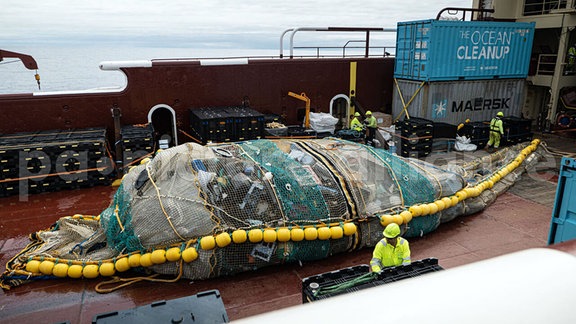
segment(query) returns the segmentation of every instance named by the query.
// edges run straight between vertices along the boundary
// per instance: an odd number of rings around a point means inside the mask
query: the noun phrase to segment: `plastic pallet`
[[[438,260],[434,258],[429,258],[421,260],[415,261],[409,265],[384,268],[377,278],[369,282],[355,286],[339,292],[315,296],[313,287],[309,284],[316,283],[319,287],[315,289],[330,287],[336,285],[341,284],[359,277],[369,272],[369,265],[363,265],[347,268],[306,278],[302,282],[302,297],[303,303],[312,302],[351,292],[382,285],[402,280],[419,276],[423,274],[444,270],[438,264]]]
[[[137,323],[227,323],[229,320],[222,300],[218,290],[210,290],[186,297],[165,301],[158,301],[148,305],[125,310],[103,313],[95,315],[92,320],[92,324],[114,324]]]

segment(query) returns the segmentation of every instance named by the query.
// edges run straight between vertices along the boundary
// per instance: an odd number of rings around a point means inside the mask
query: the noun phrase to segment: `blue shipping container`
[[[396,60],[394,77],[402,79],[429,81],[474,80],[500,78],[523,78],[527,77],[533,41],[535,23],[472,21],[422,20],[421,21],[399,22],[397,27]]]
[[[553,244],[576,239],[576,159],[563,157],[561,161],[560,170],[556,194],[548,240],[548,244]]]

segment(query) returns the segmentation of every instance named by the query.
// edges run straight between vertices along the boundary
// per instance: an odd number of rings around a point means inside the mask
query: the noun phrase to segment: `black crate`
[[[432,137],[435,138],[447,138],[454,139],[456,136],[457,131],[457,127],[458,126],[447,123],[441,122],[434,122],[433,124],[433,128]]]
[[[248,107],[230,107],[225,109],[228,114],[234,118],[234,140],[243,141],[241,140],[259,139],[265,137],[265,116],[262,114]]]
[[[531,129],[532,119],[527,119],[516,117],[510,116],[508,117],[502,117],[503,125],[505,131],[511,136],[516,136],[531,133]]]
[[[145,306],[124,310],[98,314],[93,317],[92,324],[104,324],[108,323],[112,324],[139,323],[227,323],[229,320],[222,300],[218,290],[212,290],[199,293],[195,295],[185,297],[166,301],[158,301]]]
[[[230,142],[236,140],[235,133],[235,124],[234,116],[228,113],[225,107],[204,107],[206,108],[194,109],[190,109],[190,122],[191,132],[196,135],[203,144],[210,142]]]
[[[402,149],[401,152],[400,151],[402,157],[418,158],[422,158],[428,156],[431,152],[431,147],[430,149],[424,150],[406,150]]]
[[[470,122],[472,123],[467,123],[463,126],[459,132],[460,135],[465,136],[471,139],[485,139],[489,138],[489,134],[490,128],[489,124],[482,122]]]
[[[426,140],[428,141],[424,141],[412,144],[412,143],[405,141],[401,142],[401,146],[402,150],[411,151],[417,151],[430,152],[433,145],[433,141],[432,141]]]
[[[303,279],[302,284],[302,299],[303,303],[316,301],[351,292],[382,285],[402,280],[419,276],[423,274],[444,270],[438,264],[438,260],[434,258],[429,258],[421,260],[415,261],[409,265],[384,268],[376,278],[345,289],[337,292],[322,293],[322,289],[325,289],[351,281],[369,273],[369,265],[360,265],[317,275]]]
[[[505,133],[501,140],[502,144],[505,145],[512,145],[520,143],[527,142],[531,141],[533,137],[533,133],[530,133],[518,135],[510,135],[509,133]]]
[[[27,193],[35,193],[65,189],[108,183],[113,175],[113,170],[90,170],[96,168],[112,168],[112,166],[96,162],[106,156],[106,128],[87,128],[85,129],[57,130],[3,135],[0,139],[4,146],[0,146],[0,159],[3,163],[0,174],[1,180],[12,179],[20,179],[6,182],[0,189],[0,197],[20,193],[20,187],[25,188]],[[67,174],[71,172],[76,174]]]

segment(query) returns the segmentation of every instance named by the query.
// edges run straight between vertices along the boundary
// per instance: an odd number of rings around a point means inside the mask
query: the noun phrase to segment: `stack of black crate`
[[[504,117],[502,118],[504,130],[504,134],[502,140],[504,145],[512,145],[532,140],[533,136],[531,129],[532,120],[516,117],[510,116],[508,117]]]
[[[88,128],[62,131],[58,130],[11,134],[0,136],[0,160],[1,164],[0,181],[0,196],[8,196],[18,194],[36,193],[110,184],[114,172],[111,161],[106,153],[106,128]]]
[[[459,131],[459,135],[468,137],[472,141],[469,143],[477,145],[477,148],[481,149],[485,147],[489,139],[490,126],[488,122],[471,122],[469,123],[465,123],[461,130]]]
[[[234,120],[235,140],[240,141],[263,138],[265,135],[265,116],[251,108],[242,106],[237,107],[231,107],[227,109],[228,113],[233,116]]]
[[[126,125],[121,128],[121,141],[123,156],[123,166],[126,167],[132,164],[136,164],[142,157],[154,152],[155,149],[154,134],[153,128],[151,124],[146,124],[144,125]]]
[[[219,108],[205,107],[207,108],[190,109],[190,125],[192,136],[194,136],[204,144],[211,142],[229,142],[234,140],[234,119],[224,108]]]
[[[231,106],[229,107],[207,107],[195,109],[190,109],[190,126],[192,135],[194,136],[204,144],[212,142],[216,143],[249,140],[263,138],[265,134],[265,116],[262,114],[248,107],[240,106]]]
[[[432,149],[433,122],[427,119],[411,117],[413,118],[407,118],[402,121],[399,121],[395,124],[397,136],[399,139],[399,145],[396,146],[400,148],[400,155],[404,157],[422,158],[427,156],[431,153]]]

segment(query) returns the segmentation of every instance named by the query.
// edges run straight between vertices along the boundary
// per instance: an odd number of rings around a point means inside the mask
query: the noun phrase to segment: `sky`
[[[134,46],[208,47],[241,48],[277,48],[280,34],[286,29],[294,27],[325,27],[330,26],[395,28],[398,21],[405,21],[434,18],[440,9],[447,7],[472,7],[472,0],[363,0],[355,2],[338,0],[292,0],[288,1],[268,0],[166,0],[162,1],[156,0],[48,0],[40,1],[2,0],[0,19],[0,47],[9,50],[9,46],[42,45],[48,46],[118,44]]]

